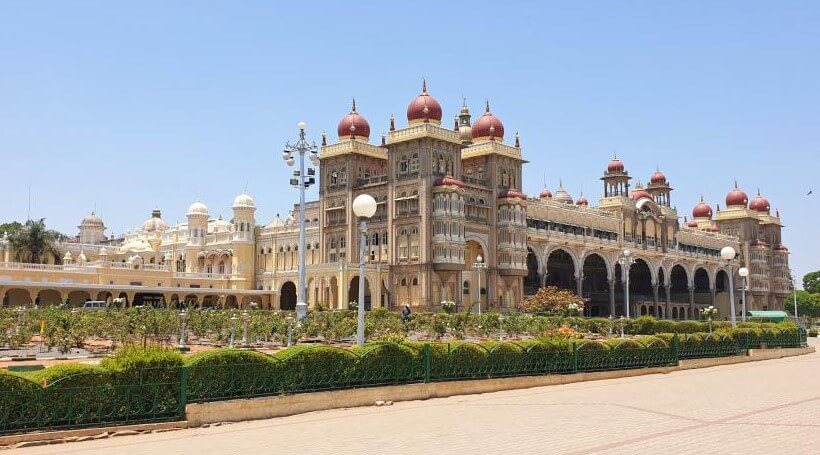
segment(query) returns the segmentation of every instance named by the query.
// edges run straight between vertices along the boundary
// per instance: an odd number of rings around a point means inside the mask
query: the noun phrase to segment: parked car
[[[106,301],[92,301],[90,300],[85,302],[80,308],[82,310],[104,310],[107,308]]]

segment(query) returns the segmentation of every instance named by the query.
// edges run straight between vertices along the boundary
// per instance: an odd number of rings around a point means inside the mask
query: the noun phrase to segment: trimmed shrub
[[[179,369],[183,363],[183,357],[178,351],[159,347],[152,347],[144,348],[136,346],[127,346],[116,351],[113,356],[102,360],[100,364],[103,368],[107,369],[116,375],[119,381],[140,383],[147,382],[155,383],[160,382],[173,383],[179,381]]]
[[[634,340],[642,346],[648,348],[669,348],[671,341],[671,336],[668,341],[664,338],[657,336],[649,335],[640,337]]]
[[[641,349],[645,346],[634,340],[626,338],[612,338],[603,342],[612,349],[620,349],[618,350],[627,349]]]
[[[195,354],[186,359],[185,363],[189,370],[187,388],[188,400],[194,402],[200,402],[239,397],[259,396],[277,393],[281,387],[278,378],[281,371],[280,361],[270,356],[254,351],[231,349],[223,349]]]
[[[37,398],[40,388],[37,383],[22,375],[0,369],[0,433],[37,427],[37,419],[42,403]]]
[[[641,316],[636,319],[627,321],[625,329],[628,333],[633,334],[647,335],[656,333],[655,326],[657,319],[651,316]]]
[[[358,384],[396,384],[409,382],[423,378],[423,358],[420,352],[401,344],[385,342],[378,342],[351,349],[359,357],[352,375],[352,380]]]
[[[492,341],[482,343],[482,346],[488,351],[487,368],[488,373],[493,377],[517,375],[524,374],[527,370],[527,364],[525,355],[526,351],[517,344]]]
[[[809,331],[808,329],[807,336],[810,337],[818,337],[818,330],[816,329],[810,329]]]
[[[576,351],[603,351],[608,349],[608,345],[604,344],[604,343],[592,340],[586,340],[576,344]]]
[[[307,346],[287,349],[273,356],[282,361],[282,392],[300,392],[350,387],[354,384],[351,377],[359,357],[349,350],[327,346]]]
[[[696,321],[687,320],[685,321],[678,321],[675,332],[678,333],[684,333],[688,334],[700,332],[708,330],[708,326],[704,328],[704,324]]]
[[[660,333],[672,333],[676,332],[678,322],[671,320],[666,319],[657,320],[654,324],[654,328],[655,334]]]
[[[447,377],[458,378],[473,378],[487,375],[489,353],[486,347],[478,344],[462,342],[448,344],[449,349],[447,355],[446,364],[442,369]]]

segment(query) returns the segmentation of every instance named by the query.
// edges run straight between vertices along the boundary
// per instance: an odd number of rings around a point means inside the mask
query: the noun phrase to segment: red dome
[[[464,183],[459,180],[452,177],[446,176],[448,177],[440,177],[434,181],[433,186],[456,186],[460,188],[464,188]]]
[[[575,204],[578,206],[589,206],[588,201],[583,195],[579,197]]]
[[[366,139],[369,139],[370,131],[370,127],[368,121],[361,115],[356,112],[355,98],[353,101],[351,112],[340,120],[337,127],[337,133],[340,140],[342,139],[349,138],[352,136]]]
[[[482,138],[503,140],[504,132],[504,127],[501,121],[490,112],[489,104],[487,101],[485,112],[472,126],[472,137],[474,140]]]
[[[527,198],[526,194],[523,193],[514,189],[509,189],[499,193],[498,197],[503,199],[504,198],[514,198],[525,199]]]
[[[642,188],[635,188],[630,194],[630,198],[636,201],[645,198],[652,200],[653,200],[652,195]]]
[[[776,251],[787,252],[789,251],[787,247],[785,245],[781,244],[776,248],[774,250]]]
[[[421,94],[414,99],[408,106],[407,111],[407,121],[413,123],[418,121],[440,123],[442,118],[442,109],[438,101],[427,93],[426,81],[424,81]]]
[[[693,208],[692,215],[695,218],[711,218],[713,213],[712,209],[701,197],[701,201]]]
[[[607,167],[607,171],[610,172],[624,172],[625,168],[624,164],[616,155],[609,163]]]
[[[650,182],[654,184],[665,184],[666,182],[666,177],[661,171],[657,170],[652,175],[650,179]]]
[[[544,188],[540,194],[540,198],[552,198],[553,196],[552,192],[547,188]]]
[[[727,195],[725,200],[727,207],[737,206],[741,206],[746,207],[748,204],[748,198],[747,194],[739,189],[735,181],[735,186]]]
[[[769,201],[758,192],[756,196],[749,205],[749,209],[759,212],[769,213],[770,207]]]

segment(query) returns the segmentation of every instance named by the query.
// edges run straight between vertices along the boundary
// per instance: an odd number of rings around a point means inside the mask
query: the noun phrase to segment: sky
[[[286,183],[292,170],[281,161],[281,147],[298,136],[297,122],[306,121],[309,136],[318,142],[322,130],[335,140],[335,127],[355,96],[358,109],[370,122],[374,142],[387,127],[391,113],[404,125],[406,105],[419,93],[423,77],[444,108],[444,124],[449,127],[465,96],[475,119],[488,99],[495,115],[504,122],[508,141],[519,131],[526,160],[523,191],[536,195],[546,183],[554,192],[560,180],[575,198],[582,192],[594,203],[602,194],[601,174],[616,151],[635,180],[645,181],[657,167],[665,172],[674,189],[671,200],[683,217],[701,197],[722,207],[735,178],[751,199],[758,188],[780,212],[796,276],[820,269],[820,223],[818,171],[820,163],[820,3],[805,1],[572,2],[158,1],[111,2],[78,0],[72,2],[0,1],[0,221],[25,220],[29,213],[62,232],[76,234],[80,220],[94,209],[105,219],[109,235],[135,229],[159,206],[167,222],[184,221],[188,204],[201,199],[213,214],[230,218],[232,198],[245,191],[256,199],[260,224],[288,211],[299,194]]]

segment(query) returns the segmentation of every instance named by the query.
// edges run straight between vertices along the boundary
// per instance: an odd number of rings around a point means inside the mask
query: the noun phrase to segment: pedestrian
[[[410,308],[408,304],[405,304],[403,309],[402,310],[402,322],[406,323],[407,322],[408,322],[410,318],[411,312]]]

